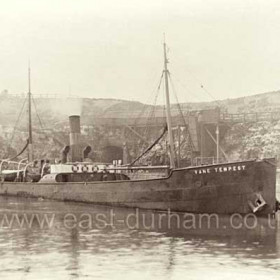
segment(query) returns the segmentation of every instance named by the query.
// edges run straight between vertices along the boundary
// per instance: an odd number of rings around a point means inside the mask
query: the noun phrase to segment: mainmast
[[[33,161],[33,147],[32,130],[32,120],[31,103],[31,84],[30,77],[31,73],[30,69],[30,65],[29,63],[28,70],[28,129],[29,133],[28,144],[28,158],[29,162]]]
[[[164,69],[165,83],[166,103],[166,111],[167,125],[168,131],[169,145],[170,165],[171,168],[175,168],[175,158],[174,143],[172,131],[171,118],[170,106],[169,91],[169,84],[168,80],[169,72],[167,67],[168,61],[166,51],[166,44],[164,39],[163,49],[164,47]]]

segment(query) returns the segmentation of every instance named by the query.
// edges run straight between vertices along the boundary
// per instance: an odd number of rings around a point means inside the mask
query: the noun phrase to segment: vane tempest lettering
[[[217,167],[211,168],[206,168],[195,170],[194,169],[195,174],[206,174],[215,173],[232,172],[241,171],[245,170],[246,166],[244,165],[234,165],[230,166]]]

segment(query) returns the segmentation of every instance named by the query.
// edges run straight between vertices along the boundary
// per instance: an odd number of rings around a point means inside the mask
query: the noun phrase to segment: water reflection
[[[23,218],[23,213],[55,216],[54,222],[51,227],[46,226],[42,227],[38,221],[34,222],[30,228],[14,225],[10,229],[4,222],[0,230],[0,275],[1,279],[123,279],[179,279],[183,278],[194,279],[232,279],[238,277],[249,279],[275,279],[279,276],[280,260],[280,236],[277,224],[273,218],[268,225],[268,219],[258,219],[257,226],[251,230],[244,227],[237,229],[230,228],[228,218],[220,217],[221,228],[213,228],[209,230],[205,224],[199,229],[186,229],[178,225],[176,218],[171,219],[169,228],[167,223],[162,223],[160,228],[158,224],[161,213],[156,213],[152,211],[140,211],[138,215],[145,214],[146,222],[140,220],[138,228],[133,228],[135,210],[123,209],[114,209],[115,219],[114,227],[108,225],[112,209],[107,207],[73,203],[68,203],[31,199],[8,198],[0,197],[0,218],[6,217],[10,218],[12,214],[19,213]],[[99,214],[106,218],[107,226],[100,228],[93,224],[90,229],[85,227],[88,221],[85,214],[95,217]],[[77,216],[76,227],[70,217],[65,224],[65,216],[69,214]],[[130,215],[131,222],[129,226],[122,222]],[[147,226],[152,224],[153,218],[155,226],[149,230]]]

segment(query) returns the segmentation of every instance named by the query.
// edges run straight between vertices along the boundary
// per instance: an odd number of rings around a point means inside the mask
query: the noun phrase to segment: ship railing
[[[46,166],[50,165],[48,163],[44,163],[41,170],[41,175],[40,173],[41,179],[44,175],[44,171],[46,167]]]
[[[27,171],[28,167],[32,166],[37,168],[37,166],[34,166],[36,165],[34,164],[39,162],[39,159],[36,159],[32,161],[27,163],[24,168],[23,171],[23,178],[25,182],[27,176],[25,175],[27,175]],[[47,166],[49,163],[44,163],[43,167]],[[44,168],[41,169],[44,170]]]
[[[80,165],[78,164],[83,165],[112,165],[112,163],[96,162],[84,162],[86,161],[81,162],[75,161],[77,162],[73,162],[59,163],[55,163],[59,165],[59,164],[68,165],[78,165],[76,164]]]
[[[17,177],[17,181],[19,179],[20,175],[20,171],[22,171],[22,169],[20,169],[21,164],[22,165],[24,165],[28,164],[23,162],[28,161],[28,159],[26,158],[23,159],[18,162]]]
[[[218,159],[215,157],[197,157],[192,160],[192,166],[210,165],[213,164],[223,163],[227,163],[229,161],[224,158],[218,158]]]
[[[220,158],[218,159],[214,157],[206,157],[200,158],[202,157],[197,157],[192,160],[192,166],[200,166],[207,165],[218,164],[222,164],[232,162],[240,162],[241,159],[229,160],[224,158]],[[248,158],[244,160],[250,160],[254,161],[258,159],[254,158]],[[260,157],[259,160],[266,158],[264,155],[261,159]]]
[[[161,173],[158,171],[163,170],[165,172],[170,170],[170,166],[166,165],[157,166],[145,165],[140,166],[122,165],[118,165],[110,163],[96,162],[66,162],[68,163],[63,163],[63,165],[80,165],[82,166],[87,165],[94,166],[98,167],[98,172],[102,172],[119,173],[121,172],[128,173],[144,172],[149,173],[147,172],[154,173]],[[61,163],[60,163],[56,165],[61,165]],[[43,170],[44,168],[44,164],[42,169]],[[41,174],[41,178],[42,176],[44,174]]]
[[[214,164],[214,162],[215,158],[213,157],[197,157],[193,159],[192,162],[192,166],[196,166],[205,165]]]
[[[3,165],[6,163],[9,168],[9,165],[13,165],[13,167],[14,165],[13,170],[17,171],[21,171],[21,169],[20,169],[22,165],[23,165],[27,164],[23,162],[27,160],[28,159],[23,159],[20,161],[19,162],[6,159],[2,160],[1,159],[0,167],[0,171],[1,173],[3,169]]]
[[[171,167],[167,165],[163,165],[165,166],[123,166],[109,167],[105,169],[108,170],[137,170],[155,170],[164,169],[168,169]]]
[[[148,165],[140,166],[120,165],[121,166],[114,165],[111,163],[106,163],[80,162],[67,162],[66,165],[75,165],[79,164],[84,165],[95,165],[99,166],[99,170],[110,171],[115,171],[122,170],[126,171],[139,170],[151,170],[168,169],[171,167],[167,165],[157,166],[152,166]],[[104,166],[103,168],[100,166]]]
[[[23,174],[22,179],[25,180],[26,178],[27,173],[27,169],[31,166],[32,166],[35,168],[37,168],[36,163],[40,162],[38,161],[40,160],[33,160],[32,162],[28,162],[28,160],[29,159],[25,158],[18,161],[14,161],[7,159],[1,160],[0,163],[0,173],[4,174],[3,173],[3,170],[7,170],[12,173],[16,173],[16,181],[20,181],[21,173]],[[46,167],[48,164],[49,163],[45,163],[43,167]],[[43,171],[46,169],[42,168],[42,172]],[[5,164],[5,168],[4,166]]]
[[[130,179],[135,180],[139,180],[139,179],[143,180],[148,179],[162,178],[168,176],[170,171],[170,166],[166,165],[162,166],[118,166],[110,168],[106,168],[106,170],[110,171],[121,172],[127,175]]]
[[[146,180],[151,179],[164,178],[168,176],[169,175],[165,172],[143,172],[145,173],[139,172],[135,172],[133,173],[126,173],[127,176],[132,180]]]
[[[26,165],[23,172],[23,177],[25,181],[26,178],[27,168],[32,165],[33,165],[33,162],[31,162],[27,164]]]

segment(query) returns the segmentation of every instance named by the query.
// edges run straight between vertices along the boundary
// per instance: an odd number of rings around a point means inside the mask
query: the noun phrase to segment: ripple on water
[[[177,232],[157,230],[151,231],[121,227],[117,228],[95,229],[83,230],[78,228],[70,229],[63,227],[62,220],[63,215],[70,212],[79,215],[84,212],[103,213],[108,216],[108,207],[94,207],[90,205],[19,199],[0,199],[0,214],[19,210],[31,213],[38,210],[56,214],[58,218],[56,227],[41,229],[37,226],[29,229],[12,228],[0,228],[0,251],[1,255],[0,270],[0,278],[25,279],[93,279],[161,279],[166,280],[181,279],[209,279],[213,276],[217,279],[234,279],[238,277],[243,280],[245,274],[247,279],[278,279],[280,264],[280,234],[276,231],[267,235],[257,232],[238,236],[234,235],[218,236],[210,231],[206,235],[184,232]],[[132,211],[127,209],[115,209],[118,215],[123,217]]]

